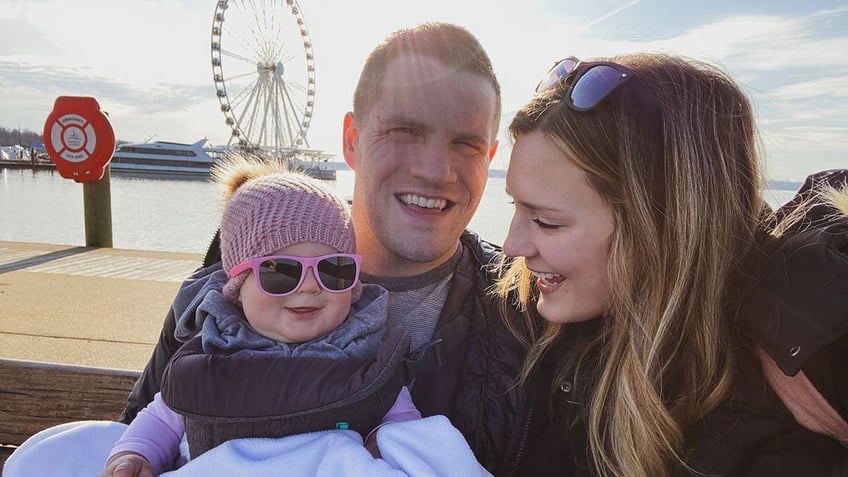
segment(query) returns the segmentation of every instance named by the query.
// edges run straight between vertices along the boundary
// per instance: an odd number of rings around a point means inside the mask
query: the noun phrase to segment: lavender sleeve
[[[420,412],[416,407],[413,402],[408,388],[404,386],[401,390],[393,405],[382,419],[379,425],[370,431],[365,440],[367,446],[375,439],[377,431],[383,426],[387,424],[413,420],[423,418]]]
[[[421,419],[422,415],[413,403],[409,390],[404,386],[401,390],[394,404],[389,410],[382,420],[380,425],[417,419]]]
[[[185,431],[183,417],[169,408],[162,400],[160,393],[156,393],[153,401],[141,411],[124,432],[121,438],[115,443],[110,454],[109,459],[119,453],[130,452],[141,455],[149,461],[154,471],[154,475],[158,475],[171,468],[179,454],[179,445]]]

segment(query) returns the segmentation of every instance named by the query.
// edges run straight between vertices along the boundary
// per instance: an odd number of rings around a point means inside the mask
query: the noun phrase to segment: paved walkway
[[[175,253],[83,247],[0,241],[0,357],[124,369],[139,370],[145,365],[156,341],[166,312],[181,282],[201,264],[202,256],[198,254]]]

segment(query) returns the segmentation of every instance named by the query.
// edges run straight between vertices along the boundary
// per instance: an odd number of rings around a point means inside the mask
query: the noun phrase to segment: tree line
[[[26,147],[31,147],[35,144],[43,144],[43,137],[41,134],[24,129],[23,130],[15,129],[8,129],[0,127],[0,145],[6,146],[9,145],[20,145]]]

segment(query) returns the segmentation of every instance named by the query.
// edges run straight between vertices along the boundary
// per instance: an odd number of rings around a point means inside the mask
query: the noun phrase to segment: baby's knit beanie
[[[355,253],[355,238],[349,208],[335,193],[317,180],[298,172],[277,172],[257,176],[244,180],[244,176],[230,184],[232,194],[226,205],[221,222],[220,233],[223,268],[228,273],[235,266],[249,259],[272,254],[278,249],[303,242],[316,242],[328,245],[340,253]],[[240,288],[249,274],[248,270],[229,280],[223,290],[225,297],[237,302]],[[352,303],[359,299],[362,285],[358,283],[352,291]]]

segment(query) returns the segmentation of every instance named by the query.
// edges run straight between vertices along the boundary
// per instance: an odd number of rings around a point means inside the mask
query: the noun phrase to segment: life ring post
[[[53,109],[46,119],[43,134],[45,142],[45,149],[62,177],[83,184],[86,247],[112,247],[112,227],[109,170],[108,165],[115,151],[116,144],[114,131],[106,113],[100,109],[100,105],[94,97],[80,96],[60,96],[55,100]]]

